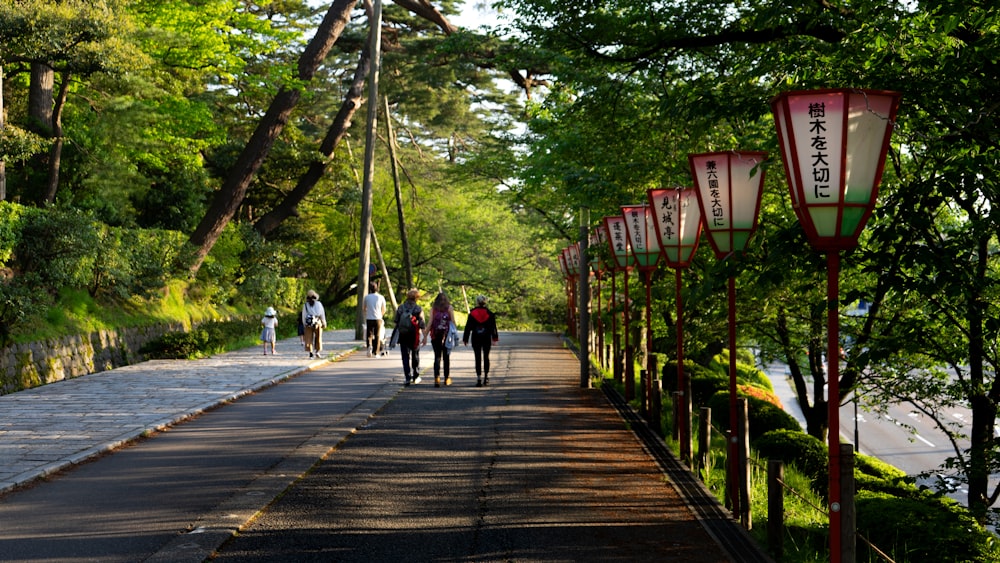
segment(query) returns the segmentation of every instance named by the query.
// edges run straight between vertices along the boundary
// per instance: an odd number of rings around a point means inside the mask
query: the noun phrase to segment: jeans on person
[[[381,319],[366,319],[366,327],[367,331],[366,338],[366,344],[369,351],[376,356],[381,350],[381,341],[379,338],[380,328],[383,322]]]
[[[478,378],[484,373],[488,377],[490,368],[490,363],[489,356],[491,348],[491,341],[480,342],[473,338],[472,344],[475,361],[475,370]]]
[[[444,371],[444,378],[450,377],[450,357],[449,350],[445,347],[444,343],[447,333],[434,337],[431,342],[434,353],[434,375],[437,379],[441,374],[440,369],[443,357]]]
[[[411,372],[414,379],[419,375],[419,346],[416,346],[400,342],[399,345],[401,352],[405,379],[408,383],[411,379]]]

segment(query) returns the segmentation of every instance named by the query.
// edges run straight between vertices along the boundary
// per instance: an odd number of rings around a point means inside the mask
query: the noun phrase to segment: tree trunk
[[[395,138],[391,123],[391,116],[389,111],[388,100],[385,100],[386,110],[387,140],[394,186],[399,228],[405,277],[405,289],[414,288],[413,266],[409,249],[407,229],[404,214],[404,209],[395,150]]]
[[[307,170],[299,179],[294,189],[274,208],[262,216],[255,225],[256,231],[265,237],[271,233],[288,217],[297,216],[297,207],[314,188],[325,172],[329,160],[349,129],[354,115],[363,102],[364,86],[370,70],[371,60],[369,49],[365,48],[362,52],[350,87],[339,110],[319,148],[319,152],[322,157],[311,162]]]
[[[54,70],[49,66],[39,63],[32,63],[31,68],[28,102],[29,129],[38,134],[47,138],[52,134],[52,123],[54,100],[53,94],[54,80]]]
[[[286,124],[292,111],[301,97],[301,86],[281,88],[220,188],[201,222],[188,240],[195,248],[193,261],[189,268],[191,276],[196,275],[206,256],[242,203],[250,183]],[[303,82],[309,82],[346,26],[357,0],[334,0],[313,37],[298,60],[298,79]]]
[[[68,94],[68,88],[72,73],[63,72],[58,96],[53,107],[52,116],[52,134],[54,141],[50,150],[48,166],[48,179],[45,191],[43,195],[43,202],[49,204],[54,203],[58,189],[61,165],[61,152],[64,144],[63,131],[61,124],[61,117]]]
[[[967,315],[969,331],[969,402],[972,412],[972,425],[970,433],[969,464],[967,473],[968,483],[968,496],[967,501],[971,514],[981,523],[985,523],[988,509],[991,504],[989,497],[990,460],[992,456],[994,428],[997,411],[997,403],[988,394],[990,387],[985,384],[985,376],[983,367],[984,357],[983,311],[985,308],[979,288],[986,287],[985,282],[988,257],[988,240],[982,239],[978,247],[978,262],[976,276],[979,283],[969,285],[974,288],[968,302]]]

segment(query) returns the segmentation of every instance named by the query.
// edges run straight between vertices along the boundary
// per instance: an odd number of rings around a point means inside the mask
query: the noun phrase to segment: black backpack
[[[422,327],[419,315],[421,311],[419,307],[403,309],[400,312],[399,319],[396,326],[399,336],[399,340],[402,341],[407,338],[415,340],[417,334]]]

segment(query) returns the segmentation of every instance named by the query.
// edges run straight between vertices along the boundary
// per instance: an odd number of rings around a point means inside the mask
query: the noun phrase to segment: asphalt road
[[[494,349],[490,388],[475,388],[471,351],[462,348],[452,355],[453,386],[434,389],[429,370],[422,385],[403,387],[398,351],[385,359],[358,354],[248,396],[107,455],[0,498],[0,560],[40,562],[201,561],[212,555],[219,561],[655,561],[669,560],[693,563],[729,561],[599,391],[578,389],[579,364],[555,334],[503,334],[500,346]],[[429,369],[432,355],[425,347],[421,363]]]

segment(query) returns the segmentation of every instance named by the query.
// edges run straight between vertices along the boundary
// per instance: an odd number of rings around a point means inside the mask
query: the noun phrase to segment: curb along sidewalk
[[[362,342],[354,339],[354,329],[323,331],[323,358],[309,358],[297,337],[278,341],[277,354],[264,356],[261,345],[197,360],[152,360],[108,371],[91,374],[34,388],[0,397],[0,494],[114,449],[147,433],[163,429],[222,404],[336,360],[362,347]]]

